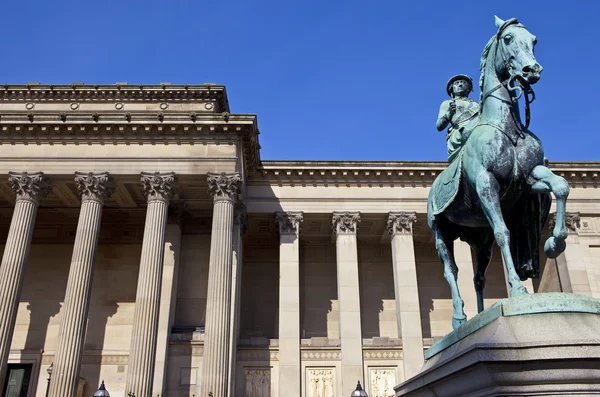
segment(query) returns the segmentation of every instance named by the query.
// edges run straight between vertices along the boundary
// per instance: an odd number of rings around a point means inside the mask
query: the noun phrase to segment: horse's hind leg
[[[539,165],[533,169],[528,180],[533,192],[538,193],[544,193],[553,192],[556,198],[556,222],[552,234],[545,243],[544,249],[548,257],[555,258],[564,251],[566,246],[565,242],[568,232],[566,224],[566,203],[569,192],[569,187],[567,181],[563,178],[555,174],[545,166]]]
[[[474,284],[477,296],[478,314],[484,310],[484,302],[483,291],[485,287],[486,278],[485,274],[491,258],[492,252],[492,247],[493,241],[490,237],[490,242],[482,246],[474,247],[476,255],[476,269],[474,277]]]
[[[456,329],[467,320],[466,315],[464,312],[464,302],[461,298],[457,283],[458,269],[454,259],[453,246],[453,241],[446,236],[444,236],[440,229],[438,222],[434,220],[431,224],[431,229],[433,233],[438,254],[444,266],[444,276],[449,284],[451,291],[454,311],[452,321],[453,329]]]
[[[495,239],[501,251],[508,274],[508,281],[511,287],[510,296],[512,297],[527,294],[527,289],[521,284],[520,279],[516,272],[514,265],[510,248],[510,233],[506,225],[501,211],[498,182],[489,172],[485,171],[479,174],[476,181],[476,190],[481,203],[482,209],[493,230]]]

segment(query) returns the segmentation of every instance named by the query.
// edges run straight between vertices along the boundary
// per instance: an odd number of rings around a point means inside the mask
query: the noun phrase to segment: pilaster
[[[161,289],[157,339],[156,356],[152,396],[163,396],[165,393],[166,384],[168,348],[169,342],[169,336],[174,323],[177,298],[177,291],[179,268],[179,260],[181,249],[181,223],[184,216],[185,206],[181,203],[170,203],[168,210],[168,214],[165,235],[165,242],[162,283]]]
[[[418,373],[424,363],[424,356],[419,295],[413,235],[413,225],[417,218],[415,212],[390,212],[388,216],[387,230],[391,237],[392,258],[394,279],[394,285],[398,326],[398,336],[402,338],[403,350],[404,379],[408,379]]]
[[[361,323],[357,241],[357,232],[360,216],[360,212],[333,212],[332,227],[336,240],[337,281],[339,308],[339,317],[342,361],[341,365],[342,375],[342,390],[341,395],[350,395],[355,388],[357,380],[362,380],[364,385]]]
[[[277,212],[276,219],[280,236],[280,271],[279,294],[279,396],[301,395],[300,335],[300,281],[299,266],[300,252],[299,237],[303,220],[303,212]]]

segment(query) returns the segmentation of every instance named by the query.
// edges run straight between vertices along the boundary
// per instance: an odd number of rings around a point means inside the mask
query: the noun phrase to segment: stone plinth
[[[600,300],[580,295],[561,293],[547,293],[505,299],[495,304],[434,344],[426,354],[426,363],[418,375],[395,387],[396,397],[452,397],[465,396],[474,397],[495,396],[600,395]]]

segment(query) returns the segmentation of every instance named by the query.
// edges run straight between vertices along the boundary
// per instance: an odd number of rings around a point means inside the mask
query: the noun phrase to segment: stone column
[[[477,297],[474,285],[474,266],[473,262],[472,251],[470,247],[467,243],[460,240],[455,240],[454,245],[454,252],[455,260],[458,270],[458,280],[457,284],[462,298],[464,302],[464,310],[468,320],[472,318],[478,313],[477,308]]]
[[[300,290],[299,259],[299,236],[303,219],[303,212],[277,212],[276,217],[280,235],[280,268],[279,291],[279,396],[297,396],[301,394],[300,338]]]
[[[592,296],[592,293],[585,261],[586,253],[586,246],[581,243],[578,233],[580,226],[580,212],[567,212],[566,221],[569,234],[566,240],[566,247],[564,252],[555,259],[558,272],[561,291]],[[553,230],[555,223],[555,214],[553,214],[549,222],[550,230]]]
[[[60,326],[56,354],[54,360],[54,370],[49,392],[50,397],[75,397],[77,392],[81,361],[84,345],[96,256],[104,200],[109,197],[115,190],[114,180],[106,173],[75,173],[75,182],[82,201],[67,285]]]
[[[0,385],[4,385],[7,367],[7,363],[17,314],[25,267],[28,257],[30,245],[38,207],[40,199],[46,196],[50,190],[50,181],[42,172],[30,174],[26,173],[14,173],[10,172],[8,181],[16,195],[16,202],[2,260],[0,264]]]
[[[339,308],[339,319],[342,361],[341,365],[342,377],[342,390],[339,394],[343,396],[350,395],[355,388],[358,380],[365,384],[363,376],[363,363],[359,280],[357,243],[357,230],[360,219],[360,212],[333,212],[332,227],[336,237],[337,281]]]
[[[184,208],[183,204],[173,204],[169,206],[167,223],[165,235],[165,242],[162,283],[160,299],[155,368],[153,388],[153,396],[161,396],[165,395],[167,364],[169,337],[174,321],[177,297],[176,295],[178,280],[179,261],[181,246],[181,223],[183,216]]]
[[[221,174],[208,174],[209,191],[214,200],[208,281],[204,352],[201,396],[207,396],[212,392],[214,396],[226,396],[229,388],[230,355],[231,341],[231,300],[232,248],[234,205],[241,187],[241,179],[239,174]]]
[[[392,256],[397,319],[398,323],[398,335],[402,338],[403,350],[404,379],[408,379],[418,373],[422,366],[424,361],[423,339],[422,332],[418,285],[412,228],[413,223],[416,222],[416,212],[390,212],[388,218],[387,229],[391,237]]]
[[[240,302],[242,279],[243,253],[243,236],[247,227],[247,218],[246,207],[243,202],[239,201],[235,204],[234,213],[233,240],[232,274],[231,317],[233,322],[231,327],[230,335],[231,345],[229,363],[230,367],[229,372],[229,396],[235,396],[235,391],[237,344],[239,337],[240,311]]]
[[[165,237],[169,202],[173,196],[175,187],[177,181],[174,173],[164,173],[141,173],[141,184],[142,190],[148,201],[136,295],[129,363],[125,392],[132,393],[137,397],[150,397],[152,392],[156,353],[159,312],[165,244]]]

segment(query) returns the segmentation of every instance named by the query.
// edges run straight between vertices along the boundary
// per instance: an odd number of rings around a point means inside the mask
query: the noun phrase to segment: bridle
[[[519,75],[513,73],[513,68],[511,60],[506,58],[502,51],[502,60],[510,76],[509,78],[501,82],[483,95],[480,106],[482,110],[486,99],[492,95],[496,91],[501,88],[505,88],[510,93],[519,90],[519,94],[511,97],[511,115],[515,124],[520,127],[519,138],[525,138],[525,134],[530,124],[531,116],[530,105],[535,99],[535,94],[531,86]],[[524,127],[514,113],[512,105],[518,102],[518,101],[525,92],[525,108],[526,122]],[[510,26],[519,24],[518,19],[512,18],[504,22],[504,23],[499,29],[496,36],[496,41],[494,49],[494,53],[492,59],[496,59],[498,49],[500,45],[500,39],[503,32]],[[481,124],[490,125],[498,129],[500,127],[486,123]]]

